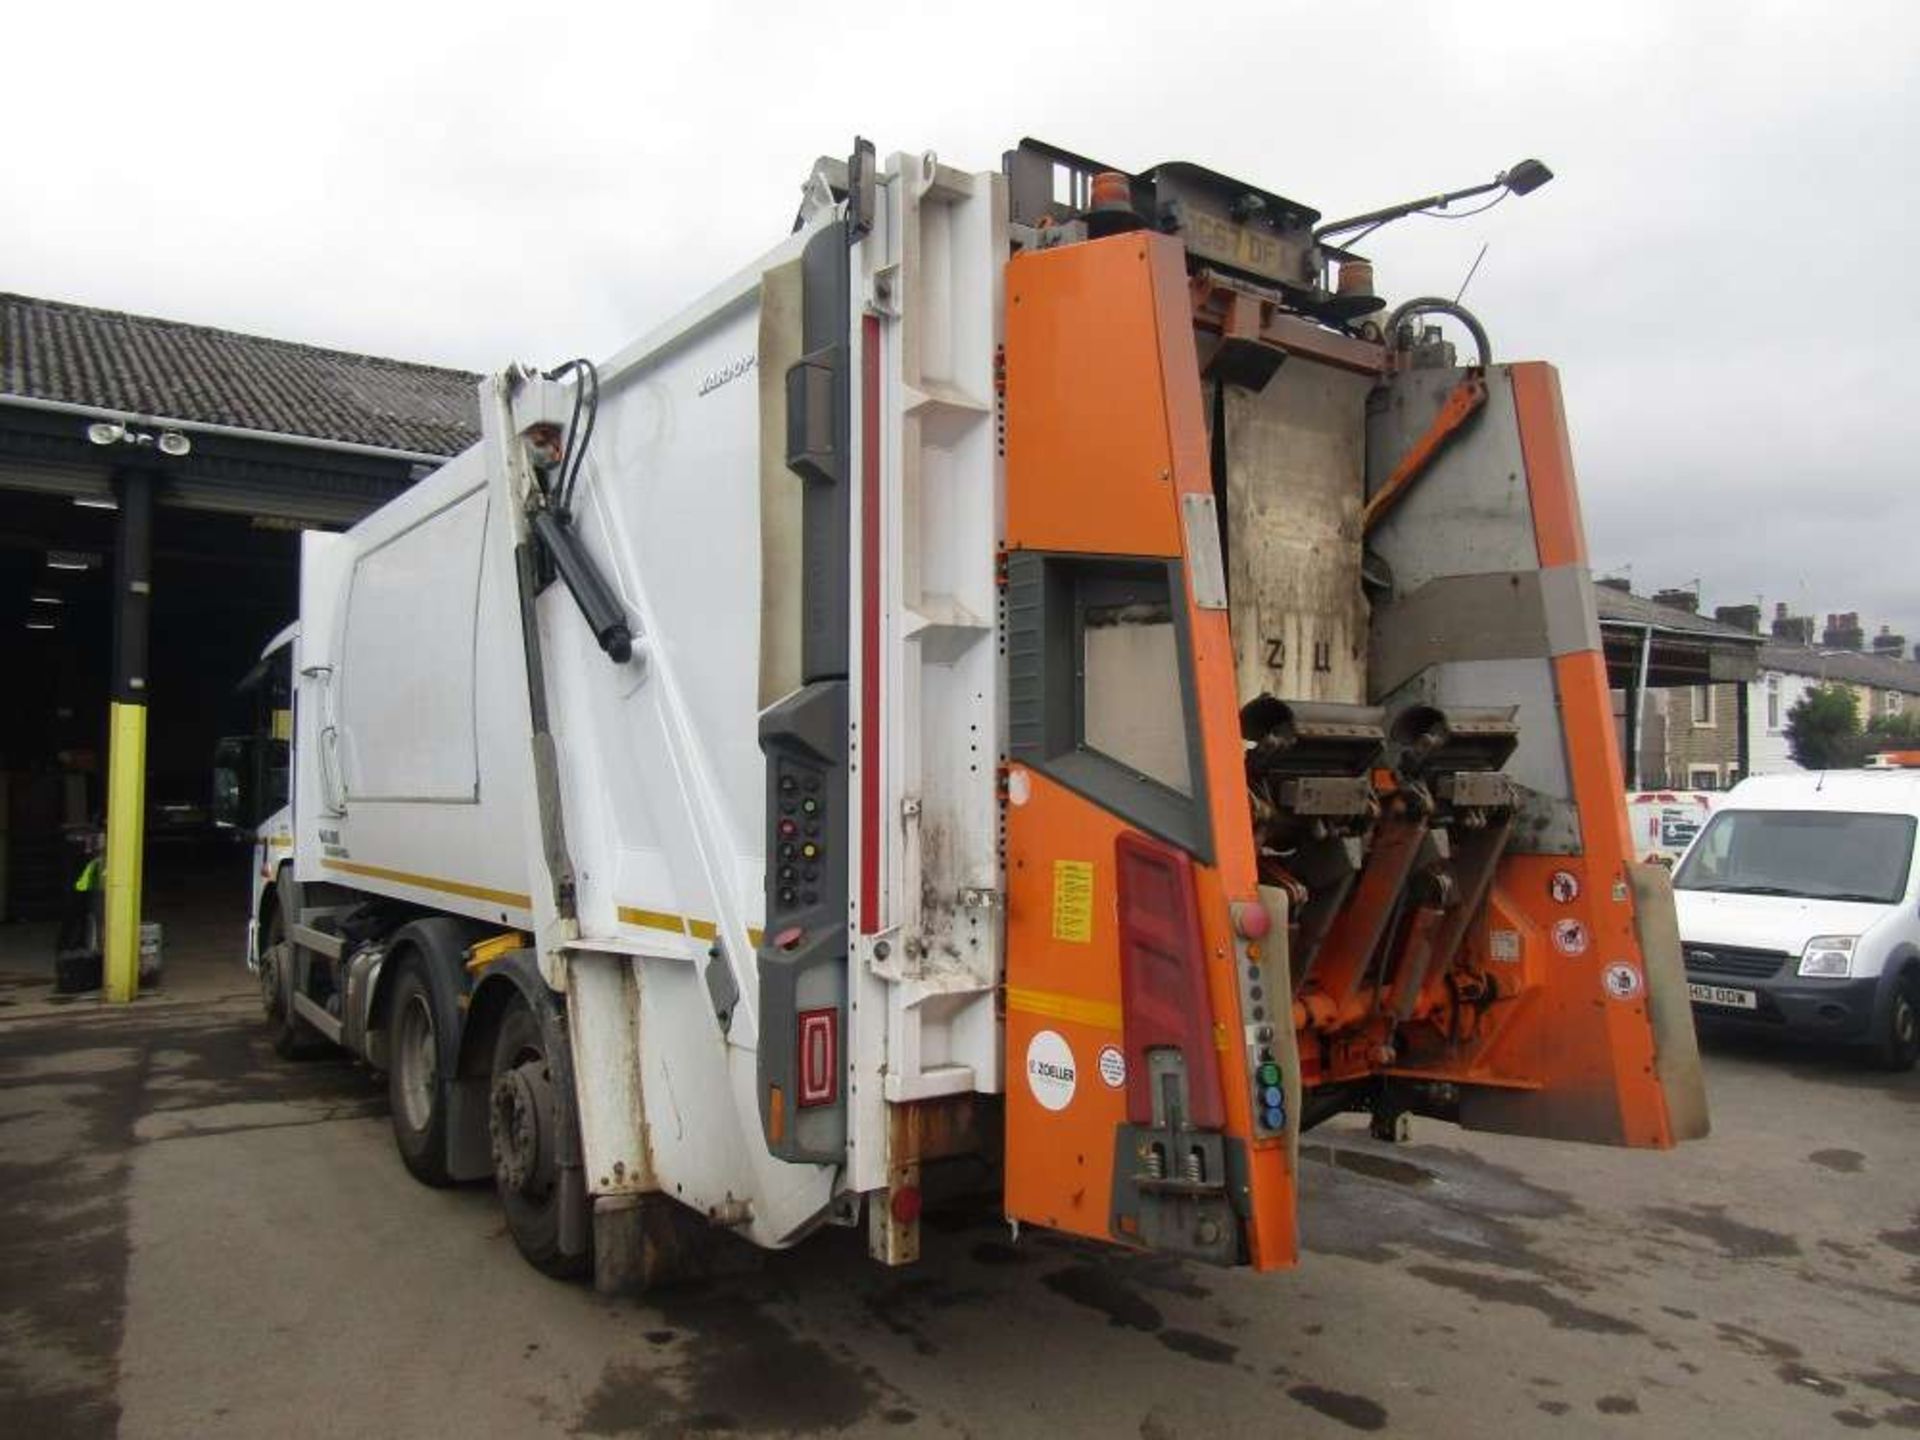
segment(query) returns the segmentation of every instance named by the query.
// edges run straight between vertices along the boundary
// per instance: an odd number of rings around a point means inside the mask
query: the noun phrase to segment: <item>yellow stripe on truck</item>
[[[322,868],[330,871],[384,880],[394,883],[521,909],[531,909],[531,897],[525,893],[509,892],[447,879],[422,875],[355,862],[328,859],[322,862]]]
[[[1006,993],[1006,1005],[1009,1010],[1055,1019],[1071,1021],[1117,1031],[1123,1028],[1121,1005],[1057,993],[1008,986]]]
[[[719,934],[717,923],[711,920],[680,915],[676,913],[631,906],[620,906],[615,910],[619,923],[685,936],[711,943]],[[748,931],[749,942],[757,949],[763,942],[763,930],[751,926]]]

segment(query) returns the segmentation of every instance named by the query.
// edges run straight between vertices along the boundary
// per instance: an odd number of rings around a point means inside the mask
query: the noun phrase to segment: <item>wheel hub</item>
[[[496,1076],[491,1093],[491,1136],[494,1171],[501,1183],[518,1194],[536,1197],[552,1185],[553,1158],[551,1137],[554,1125],[553,1093],[544,1066],[524,1062]]]

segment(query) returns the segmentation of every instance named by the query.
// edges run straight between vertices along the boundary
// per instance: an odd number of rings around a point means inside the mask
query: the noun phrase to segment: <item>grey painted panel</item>
[[[1438,454],[1372,534],[1368,546],[1388,562],[1397,594],[1408,594],[1440,576],[1537,569],[1538,555],[1508,371],[1496,366],[1487,375],[1488,399],[1476,417]],[[1396,378],[1376,400],[1368,425],[1368,490],[1371,495],[1428,427],[1464,374],[1462,370],[1413,371]]]
[[[1376,610],[1372,630],[1369,667],[1370,688],[1375,692],[1395,690],[1427,666],[1451,662],[1553,656],[1599,649],[1599,632],[1586,570],[1577,566],[1549,570],[1449,576],[1432,580],[1412,594]]]

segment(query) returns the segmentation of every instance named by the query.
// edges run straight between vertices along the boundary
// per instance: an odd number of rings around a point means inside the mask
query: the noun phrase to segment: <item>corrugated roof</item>
[[[1603,624],[1612,621],[1640,627],[1650,624],[1665,630],[1698,635],[1704,639],[1737,642],[1760,646],[1761,636],[1679,607],[1664,605],[1650,599],[1595,582],[1594,591],[1599,618]]]
[[[455,455],[478,440],[477,375],[182,323],[0,292],[0,404],[10,395],[267,432],[292,438],[315,438],[438,455]]]
[[[1759,656],[1759,668],[1831,681],[1839,681],[1910,694],[1920,694],[1920,664],[1903,658],[1848,651],[1821,650],[1802,646],[1768,643],[1762,647]]]

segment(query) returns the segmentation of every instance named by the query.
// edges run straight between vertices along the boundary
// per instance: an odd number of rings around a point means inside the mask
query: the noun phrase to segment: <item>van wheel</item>
[[[1920,1059],[1920,976],[1910,971],[1896,982],[1881,1036],[1873,1047],[1873,1060],[1878,1067],[1889,1071],[1902,1072],[1912,1070]]]
[[[563,1127],[577,1127],[573,1099],[555,1079],[541,1025],[525,999],[516,995],[501,1018],[492,1061],[489,1109],[489,1130],[496,1187],[508,1226],[518,1249],[534,1267],[551,1276],[566,1277],[584,1273],[591,1260],[590,1254],[566,1254],[560,1247],[560,1217],[569,1187],[580,1191],[585,1180],[577,1169],[563,1169],[558,1160]]]
[[[409,1171],[424,1184],[437,1187],[452,1184],[447,1164],[447,1109],[442,1082],[446,1029],[420,954],[406,951],[387,1008],[389,1105],[396,1147]]]

